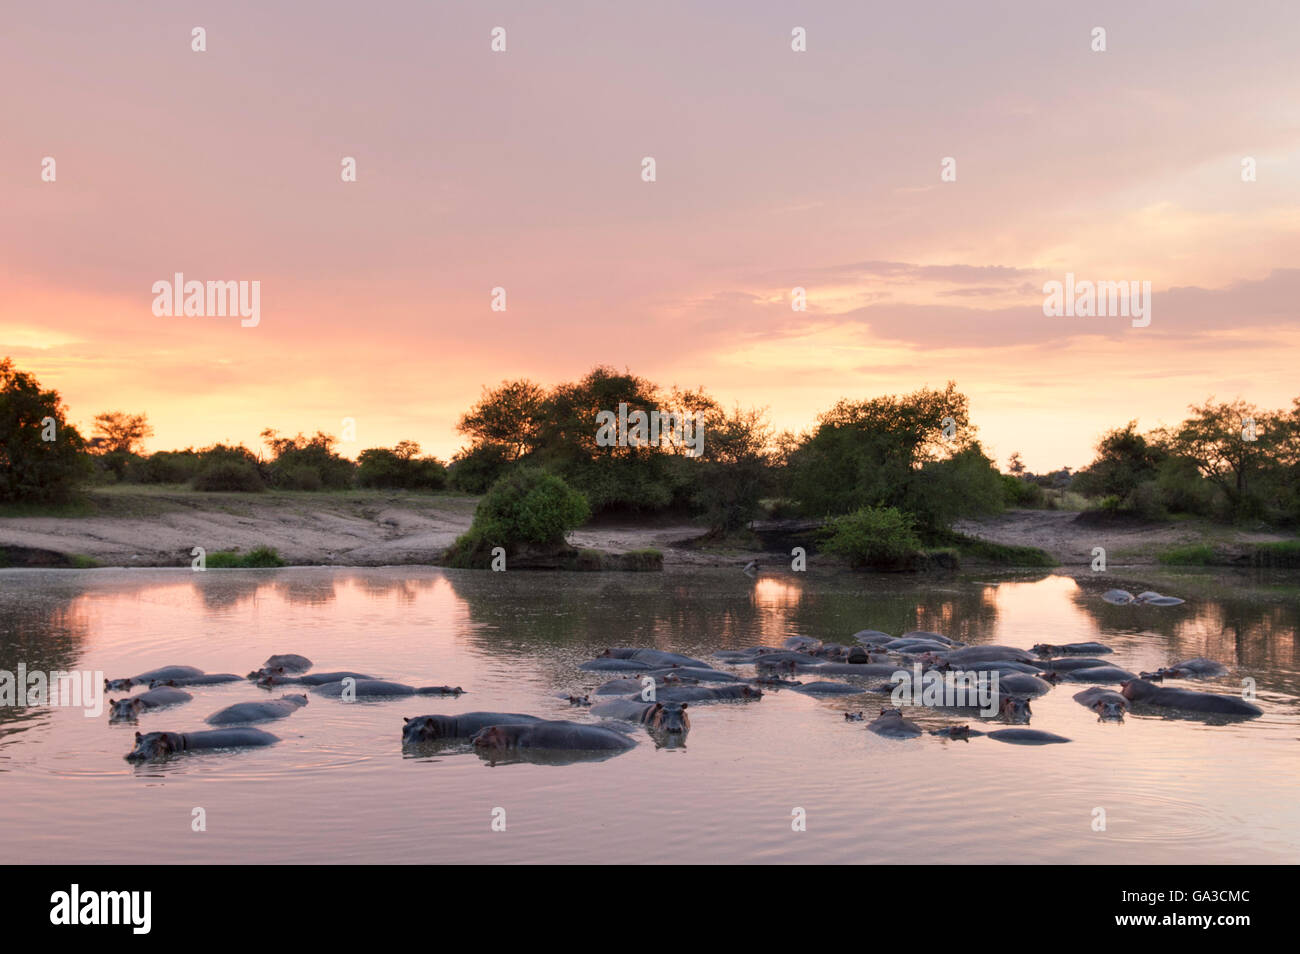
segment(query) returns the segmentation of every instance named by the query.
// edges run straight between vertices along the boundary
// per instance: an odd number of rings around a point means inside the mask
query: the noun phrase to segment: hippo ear
[[[135,740],[137,743],[141,741],[142,737],[141,733],[138,730],[135,734]]]
[[[684,702],[680,705],[680,709],[684,710],[688,708],[688,704]]]
[[[404,724],[410,722],[410,719],[406,717],[403,717],[403,720]]]
[[[114,699],[110,698],[108,701],[110,706],[112,706],[116,705],[116,701]]]

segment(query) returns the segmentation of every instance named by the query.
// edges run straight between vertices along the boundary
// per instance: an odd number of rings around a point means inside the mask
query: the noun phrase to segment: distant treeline
[[[840,517],[859,513],[853,532],[864,539],[901,534],[941,541],[956,520],[1015,507],[1069,506],[1071,493],[1099,509],[1154,518],[1182,512],[1226,520],[1261,519],[1281,525],[1300,523],[1300,398],[1286,411],[1264,411],[1242,402],[1197,405],[1183,424],[1142,434],[1133,422],[1102,437],[1093,463],[1076,473],[1029,474],[1014,454],[1004,474],[984,452],[969,416],[968,400],[953,384],[903,395],[839,401],[803,433],[773,433],[765,409],[724,408],[703,389],[666,388],[630,373],[598,366],[580,380],[548,388],[524,379],[487,389],[457,423],[468,444],[447,463],[423,454],[414,442],[363,450],[355,462],[340,455],[331,434],[289,437],[264,430],[265,453],[228,445],[141,454],[140,447],[151,432],[145,416],[115,412],[98,415],[90,440],[68,424],[60,398],[5,360],[0,363],[0,500],[58,501],[86,483],[188,484],[196,490],[254,492],[272,488],[308,491],[371,488],[435,491],[445,488],[478,495],[519,470],[553,475],[585,498],[589,513],[670,513],[693,516],[720,534],[736,530],[758,517]],[[630,421],[640,412],[691,416],[702,430],[702,443],[598,439],[598,415],[621,409]]]

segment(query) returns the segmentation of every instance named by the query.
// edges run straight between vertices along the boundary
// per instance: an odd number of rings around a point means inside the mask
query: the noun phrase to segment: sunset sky
[[[1100,432],[1136,417],[1143,428],[1180,420],[1188,404],[1213,396],[1283,408],[1300,392],[1300,75],[1298,3],[1061,3],[659,2],[106,3],[97,0],[16,6],[0,32],[0,244],[0,353],[60,391],[79,425],[103,410],[146,411],[156,430],[151,450],[235,440],[256,448],[260,430],[339,432],[343,417],[357,420],[357,440],[344,453],[412,438],[444,458],[463,443],[453,425],[483,386],[522,376],[550,385],[608,363],[668,385],[705,386],[725,403],[766,406],[777,428],[802,429],[840,397],[863,398],[957,381],[988,450],[1001,463],[1018,450],[1032,470],[1084,465]],[[154,317],[152,285],[180,271],[192,280],[261,281],[261,324],[244,329],[237,318]],[[1044,281],[1078,279],[1152,282],[1152,324],[1136,329],[1124,318],[1044,318]],[[342,157],[356,157],[358,182],[340,181]],[[508,311],[489,309],[492,287],[507,288]],[[791,311],[792,287],[807,288],[808,311]],[[492,27],[507,29],[507,52],[491,52]],[[957,181],[940,182],[940,161],[956,158]],[[791,29],[806,28],[808,51],[791,51]],[[642,157],[656,158],[657,182],[641,181]],[[194,26],[207,29],[207,52],[190,50]],[[1093,27],[1106,28],[1107,52],[1090,50]],[[1256,159],[1257,182],[1242,182],[1242,158]],[[57,160],[57,181],[40,179],[45,156]]]

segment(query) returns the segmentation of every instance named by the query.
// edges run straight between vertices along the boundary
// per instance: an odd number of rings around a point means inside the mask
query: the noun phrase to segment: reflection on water
[[[1300,601],[1293,590],[1216,576],[1202,597],[1190,577],[1180,607],[1110,606],[1090,582],[1044,574],[993,579],[767,575],[754,580],[728,569],[658,574],[495,574],[402,567],[358,570],[322,568],[257,571],[0,571],[0,670],[99,669],[114,678],[173,663],[244,673],[273,653],[306,653],[319,669],[358,669],[407,683],[463,685],[465,697],[345,704],[318,696],[288,719],[263,726],[283,740],[270,748],[133,766],[123,760],[135,729],[193,731],[217,708],[267,694],[246,684],[200,687],[185,706],[141,716],[139,726],[110,724],[69,709],[0,707],[0,816],[16,857],[111,862],[538,860],[998,862],[1011,844],[1025,861],[1297,861],[1297,763]],[[575,668],[607,646],[642,645],[700,655],[802,635],[841,642],[863,628],[937,631],[967,642],[1032,643],[1099,640],[1115,647],[1114,663],[1134,671],[1197,655],[1225,662],[1232,675],[1205,687],[1231,692],[1255,678],[1264,718],[1230,724],[1146,715],[1107,725],[1069,698],[1078,687],[1062,686],[1034,703],[1034,727],[1071,737],[1072,744],[1044,749],[924,738],[907,742],[882,739],[841,718],[844,711],[880,705],[876,695],[820,699],[774,691],[758,703],[691,706],[692,729],[684,745],[660,748],[638,727],[638,748],[614,758],[559,766],[539,760],[482,760],[464,746],[415,755],[400,748],[402,716],[487,709],[587,721],[556,693],[589,691],[608,677]],[[950,723],[949,715],[921,709],[913,718],[929,729]],[[789,814],[796,805],[808,811],[808,831],[792,833]],[[194,806],[208,810],[209,831],[189,831]],[[508,811],[507,832],[489,828],[495,807]],[[1096,807],[1107,810],[1107,832],[1091,830]]]

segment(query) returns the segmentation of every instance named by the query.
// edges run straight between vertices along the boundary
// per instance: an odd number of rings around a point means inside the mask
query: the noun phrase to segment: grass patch
[[[263,568],[282,567],[287,565],[275,549],[267,546],[259,546],[244,554],[233,551],[216,551],[206,556],[206,567],[210,569],[217,568]]]
[[[1274,568],[1300,568],[1300,539],[1275,543],[1266,543],[1254,545],[1250,554],[1252,566]]]
[[[1208,544],[1191,544],[1172,548],[1157,555],[1157,559],[1161,564],[1175,566],[1201,566],[1226,565],[1227,561],[1217,555],[1214,547]]]
[[[1044,550],[1029,546],[1001,544],[950,531],[934,542],[942,543],[954,550],[963,557],[975,562],[1008,566],[1029,567],[1053,567],[1058,565],[1056,560]]]

